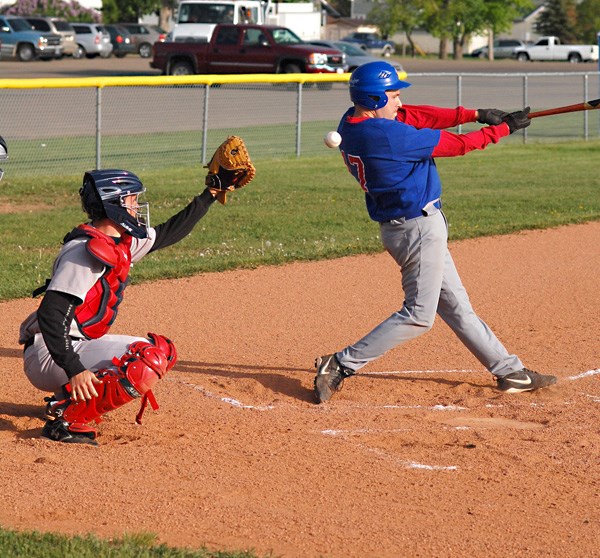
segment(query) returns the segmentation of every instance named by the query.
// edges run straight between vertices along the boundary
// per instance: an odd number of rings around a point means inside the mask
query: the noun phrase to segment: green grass
[[[258,176],[248,187],[230,196],[226,206],[214,205],[190,236],[177,245],[150,255],[137,265],[132,275],[133,283],[162,278],[177,278],[199,273],[280,264],[296,260],[313,260],[380,251],[379,229],[367,216],[362,193],[345,169],[338,153],[331,151],[322,156],[284,159],[257,159]],[[444,209],[449,219],[452,240],[562,225],[600,219],[600,178],[592,162],[597,156],[600,144],[596,141],[557,144],[499,145],[459,158],[437,160],[444,187]],[[0,254],[3,264],[0,270],[0,301],[27,296],[50,275],[52,263],[65,233],[84,220],[77,192],[82,176],[52,176],[34,180],[25,178],[13,179],[8,174],[0,186]],[[175,168],[139,173],[148,188],[152,223],[156,224],[167,219],[203,189],[204,170],[199,164],[194,167]]]
[[[110,540],[102,540],[92,535],[71,537],[60,535],[35,532],[17,532],[0,528],[0,555],[4,558],[259,558],[253,551],[210,551],[204,548],[195,550],[177,549],[163,544],[159,545],[155,543],[156,537],[151,534],[144,534],[128,535],[118,539]]]
[[[200,164],[202,155],[202,129],[188,131],[102,135],[100,157],[101,168],[132,168],[139,173],[153,171],[164,171],[167,165],[178,168],[187,167],[192,163]],[[10,159],[2,165],[8,175],[30,180],[42,176],[78,173],[83,169],[94,168],[96,163],[96,139],[94,134],[80,136],[38,136],[28,139],[12,139],[10,145]],[[269,158],[292,158],[296,156],[297,129],[294,123],[242,127],[211,129],[207,131],[205,158],[209,160],[215,148],[230,134],[240,135],[245,139],[254,157]],[[536,120],[535,125],[528,128],[528,144],[552,142],[579,141],[584,139],[583,116],[565,114]],[[337,127],[338,120],[333,118],[329,121],[306,121],[301,124],[300,154],[303,158],[322,156],[324,151],[322,140],[324,133]],[[599,122],[597,117],[589,116],[588,136],[595,142],[599,139]],[[503,140],[503,146],[523,144],[523,136],[519,134]],[[462,126],[463,132],[479,129],[479,125],[467,124]]]
[[[346,171],[338,153],[332,151],[320,156],[284,159],[256,159],[258,171],[256,180],[243,190],[231,195],[227,206],[215,205],[187,239],[176,245],[145,258],[133,271],[134,282],[236,268],[279,264],[294,260],[312,260],[381,251],[377,225],[368,219],[361,191]],[[449,219],[451,240],[600,220],[600,178],[594,166],[600,147],[600,141],[522,145],[513,137],[509,142],[464,157],[437,160],[444,187],[444,209]],[[0,188],[0,254],[3,264],[0,270],[0,300],[26,296],[49,275],[53,260],[65,233],[83,220],[77,193],[82,174],[34,179],[12,178],[8,172]],[[139,558],[144,557],[255,558],[251,552],[211,552],[205,549],[185,550],[156,545],[154,535],[132,535],[106,542],[93,536],[71,537],[33,532],[23,533],[0,529],[0,557],[80,558],[95,557]],[[199,166],[139,172],[147,187],[153,223],[159,223],[172,215],[202,188],[205,171]]]

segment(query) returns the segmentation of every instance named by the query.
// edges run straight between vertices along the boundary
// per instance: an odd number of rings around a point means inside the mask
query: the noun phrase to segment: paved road
[[[21,62],[17,61],[0,61],[0,78],[14,78],[18,79],[41,78],[95,77],[100,76],[130,76],[161,75],[158,71],[151,69],[149,65],[150,59],[145,59],[133,54],[120,59],[113,57],[106,59],[99,58],[91,59],[86,58],[78,60],[67,57],[60,60]]]
[[[103,59],[99,58],[75,60],[71,58],[65,58],[61,60],[24,62],[12,61],[0,61],[0,78],[36,78],[59,77],[124,76],[159,75],[159,72],[149,67],[149,59],[142,59],[137,54],[120,59],[115,58]],[[413,58],[402,58],[401,62],[408,73],[455,72],[513,73],[534,72],[598,72],[598,66],[594,64],[547,63],[523,63],[511,60],[499,60],[492,62],[468,58],[460,61]]]

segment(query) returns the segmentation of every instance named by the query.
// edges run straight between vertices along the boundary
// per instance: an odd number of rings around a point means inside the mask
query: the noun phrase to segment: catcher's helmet
[[[388,103],[386,91],[402,89],[410,86],[411,84],[399,79],[396,69],[389,63],[382,61],[375,61],[366,63],[358,67],[352,74],[350,78],[349,85],[351,100],[363,107],[374,110],[382,108]]]
[[[6,142],[3,137],[0,136],[0,161],[2,161],[8,159],[8,148]],[[0,167],[0,179],[1,181],[4,173],[4,172]]]
[[[140,203],[138,197],[146,191],[140,179],[134,174],[124,170],[111,169],[87,171],[84,175],[82,187],[79,191],[83,208],[92,221],[107,217],[124,228],[128,233],[137,238],[146,238],[149,224],[149,207],[147,202]],[[136,195],[136,201],[134,205],[127,205],[124,197]],[[134,211],[135,215],[131,215],[130,211]]]

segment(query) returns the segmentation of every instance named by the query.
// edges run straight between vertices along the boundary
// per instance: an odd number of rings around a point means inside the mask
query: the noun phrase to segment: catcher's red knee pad
[[[175,365],[177,361],[177,354],[175,346],[172,341],[168,338],[159,334],[152,333],[148,333],[148,336],[154,345],[155,345],[163,352],[167,359],[167,366],[166,371],[171,370]]]
[[[126,353],[119,358],[114,358],[113,363],[117,368],[101,369],[95,373],[102,383],[95,385],[98,396],[88,400],[76,402],[69,400],[62,411],[62,417],[76,429],[92,421],[100,421],[102,415],[120,407],[136,398],[151,395],[151,389],[166,372],[173,367],[177,359],[176,351],[172,342],[167,338],[158,334],[148,333],[150,341],[137,341],[131,344]]]
[[[169,370],[174,366],[177,360],[177,355],[175,347],[170,339],[161,335],[152,333],[148,333],[149,341],[136,341],[129,346],[128,351],[123,357],[129,354],[138,356],[147,364],[157,372],[160,378]]]

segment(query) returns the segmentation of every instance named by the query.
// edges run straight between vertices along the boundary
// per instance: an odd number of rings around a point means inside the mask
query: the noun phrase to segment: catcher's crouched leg
[[[55,403],[49,412],[50,417],[42,432],[42,436],[53,440],[71,443],[85,443],[95,445],[96,431],[88,423],[101,421],[103,415],[124,405],[134,399],[142,397],[142,407],[136,419],[139,424],[141,416],[148,400],[154,408],[158,408],[151,390],[158,380],[162,378],[176,363],[177,357],[175,346],[169,339],[161,335],[149,333],[149,341],[138,341],[131,344],[125,354],[112,360],[116,368],[106,368],[94,372],[101,382],[95,386],[98,396],[91,399],[76,402],[69,399]]]

